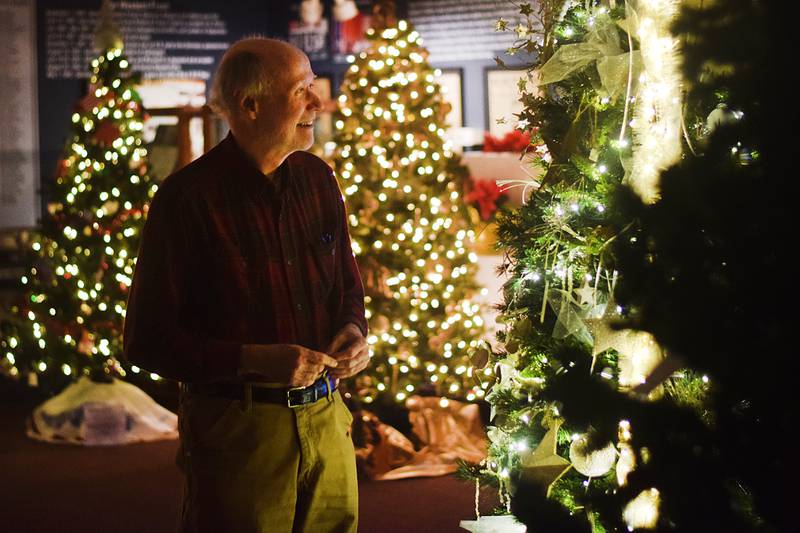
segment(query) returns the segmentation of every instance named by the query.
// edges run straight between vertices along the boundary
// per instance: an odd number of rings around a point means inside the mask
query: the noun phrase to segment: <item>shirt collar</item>
[[[288,161],[284,161],[274,172],[274,176],[270,179],[259,170],[239,146],[230,131],[225,139],[219,144],[222,149],[223,163],[227,170],[249,188],[269,194],[280,194],[285,190]]]

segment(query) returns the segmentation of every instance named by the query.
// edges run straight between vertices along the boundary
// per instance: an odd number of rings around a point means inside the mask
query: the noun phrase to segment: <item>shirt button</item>
[[[292,266],[293,265],[293,261],[290,259],[287,260],[287,265],[290,266]]]
[[[302,304],[299,303],[297,304],[296,305],[297,310],[302,310],[303,308]]]

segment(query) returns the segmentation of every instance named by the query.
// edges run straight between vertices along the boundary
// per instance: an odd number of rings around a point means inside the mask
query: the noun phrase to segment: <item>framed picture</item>
[[[529,79],[525,69],[510,69],[487,68],[485,72],[486,100],[486,122],[489,133],[495,137],[505,135],[516,127],[517,119],[514,115],[521,112],[522,106],[518,84],[521,78]]]
[[[343,63],[348,55],[357,54],[369,48],[369,42],[366,38],[365,33],[371,26],[371,18],[372,0],[333,0],[331,11],[332,16],[331,33],[331,45],[334,60]]]
[[[318,116],[314,126],[314,130],[315,144],[322,145],[333,139],[333,118],[332,114],[336,107],[336,102],[333,98],[332,89],[332,76],[327,74],[318,74],[314,82],[315,91],[322,101],[322,110]]]
[[[295,0],[291,6],[292,17],[289,22],[288,35],[289,42],[305,52],[311,61],[327,60],[329,56],[328,49],[329,19],[324,16],[324,2],[320,0]]]
[[[462,87],[463,71],[459,68],[453,69],[442,69],[437,81],[442,88],[443,99],[451,105],[451,109],[445,118],[446,127],[449,129],[454,128],[459,128],[463,126],[463,85]]]

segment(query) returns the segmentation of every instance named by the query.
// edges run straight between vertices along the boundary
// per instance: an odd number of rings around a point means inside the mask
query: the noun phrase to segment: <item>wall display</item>
[[[39,185],[38,137],[37,124],[37,93],[35,32],[35,12],[33,0],[0,0],[0,48],[3,52],[3,67],[0,71],[0,116],[0,203],[0,228],[18,228],[35,226],[39,211],[36,189]]]
[[[138,72],[142,73],[144,78],[183,78],[208,79],[216,59],[215,54],[225,50],[229,44],[229,33],[225,21],[215,12],[174,11],[166,1],[149,1],[145,2],[115,2],[114,21],[119,26],[125,45],[126,54]],[[80,79],[86,77],[86,66],[95,54],[93,47],[93,33],[97,25],[98,11],[91,9],[74,9],[48,8],[44,10],[45,56],[45,70],[48,79]]]
[[[360,53],[368,48],[369,44],[365,37],[365,32],[370,26],[370,18],[371,0],[334,0],[332,8],[333,29],[332,34],[332,50],[337,61],[344,61],[347,55]]]
[[[497,19],[504,18],[512,28],[517,25],[519,17],[519,9],[511,2],[504,0],[408,0],[408,17],[424,40],[424,45],[430,52],[430,62],[437,62],[468,60],[490,60],[500,52],[507,49],[510,41],[507,33],[494,31]]]
[[[486,69],[487,124],[490,133],[494,136],[501,136],[511,131],[516,127],[518,118],[514,115],[521,112],[522,104],[519,100],[519,80],[527,77],[526,70]]]
[[[463,75],[461,69],[447,69],[442,71],[440,76],[438,76],[437,81],[442,88],[443,97],[446,102],[450,104],[451,108],[446,116],[444,121],[448,129],[455,128],[459,128],[463,126],[463,100],[462,79]]]
[[[293,5],[293,18],[289,21],[288,30],[288,40],[306,53],[311,61],[324,60],[328,58],[328,44],[329,22],[328,18],[324,16],[324,6],[322,0],[298,0]]]

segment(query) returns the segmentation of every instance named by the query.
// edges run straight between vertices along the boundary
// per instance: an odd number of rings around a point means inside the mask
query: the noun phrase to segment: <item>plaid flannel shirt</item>
[[[335,332],[350,322],[367,335],[363,287],[351,248],[343,199],[330,166],[307,152],[295,152],[276,170],[274,180],[269,180],[248,160],[231,135],[196,161],[166,179],[151,202],[129,298],[124,331],[125,358],[131,363],[163,376],[185,382],[236,380],[242,344],[292,343],[324,351]]]

